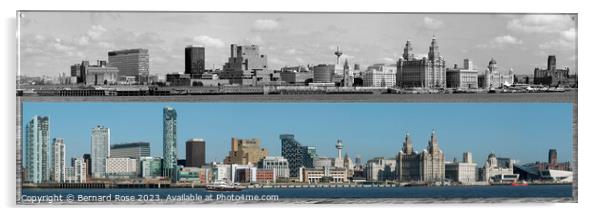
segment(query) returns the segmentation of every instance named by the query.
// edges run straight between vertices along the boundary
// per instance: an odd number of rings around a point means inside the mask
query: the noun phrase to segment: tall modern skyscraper
[[[204,165],[206,161],[205,160],[205,144],[206,146],[205,140],[196,138],[194,138],[187,141],[186,142],[186,166],[191,167],[200,167]]]
[[[284,158],[288,160],[289,164],[290,176],[293,177],[299,177],[299,168],[303,167],[308,168],[313,168],[313,159],[318,157],[314,146],[303,146],[302,144],[295,140],[294,135],[290,134],[280,134],[281,144],[281,153]]]
[[[39,116],[35,115],[29,122],[26,127],[26,143],[25,152],[26,182],[37,183],[45,182],[49,180],[49,129],[49,119],[45,116]]]
[[[108,57],[109,65],[113,67],[117,67],[119,70],[119,77],[125,77],[129,76],[134,77],[140,83],[147,83],[149,74],[149,54],[148,49],[125,49],[127,50],[108,51]]]
[[[185,74],[190,74],[192,79],[193,78],[201,78],[201,74],[204,72],[205,68],[205,48],[203,47],[190,45],[185,48]]]
[[[170,177],[174,181],[176,176],[175,173],[177,169],[177,150],[176,137],[177,114],[175,109],[171,107],[165,107],[163,110],[163,173],[163,177]]]
[[[66,163],[65,154],[66,149],[65,148],[65,144],[63,138],[54,138],[53,141],[53,147],[52,145],[53,153],[53,181],[56,182],[64,182],[65,180]]]
[[[110,154],[110,129],[104,127],[100,125],[96,125],[98,126],[92,129],[91,142],[91,157],[92,161],[91,172],[93,176],[97,178],[101,178],[105,177],[106,169],[106,161]]]

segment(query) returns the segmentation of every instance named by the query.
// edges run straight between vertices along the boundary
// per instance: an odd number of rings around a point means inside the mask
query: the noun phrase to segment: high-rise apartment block
[[[25,151],[25,161],[26,175],[25,182],[40,183],[48,181],[50,179],[49,148],[49,120],[47,116],[34,116],[26,126],[26,133],[25,138],[26,142]]]
[[[93,177],[98,178],[104,178],[106,171],[106,161],[108,157],[109,159],[110,153],[110,129],[99,125],[92,129],[91,142],[91,147],[92,173]]]

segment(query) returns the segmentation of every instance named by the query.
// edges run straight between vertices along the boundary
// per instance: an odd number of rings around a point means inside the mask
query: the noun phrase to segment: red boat
[[[528,186],[528,183],[525,181],[523,181],[517,182],[516,181],[512,183],[511,186]]]

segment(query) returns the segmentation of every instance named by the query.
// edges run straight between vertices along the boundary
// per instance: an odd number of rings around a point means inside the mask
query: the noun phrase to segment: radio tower
[[[339,50],[339,46],[337,46],[337,50],[333,53],[337,56],[337,65],[339,64],[339,60],[341,55],[343,54],[342,51]]]

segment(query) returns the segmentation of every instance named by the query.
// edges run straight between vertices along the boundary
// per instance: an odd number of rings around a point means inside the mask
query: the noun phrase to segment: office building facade
[[[191,167],[200,167],[206,164],[205,150],[206,144],[204,139],[194,138],[187,141],[186,142],[186,166]]]
[[[288,160],[290,173],[290,177],[299,177],[299,170],[301,167],[312,168],[313,166],[313,161],[317,156],[314,146],[304,146],[294,138],[294,135],[290,134],[280,134],[281,144],[281,154],[284,158]]]
[[[394,66],[383,64],[376,64],[368,67],[364,74],[363,86],[374,87],[391,87],[396,85],[396,66]]]
[[[148,82],[149,72],[149,53],[148,49],[126,49],[124,50],[109,51],[108,56],[109,66],[116,67],[119,71],[118,77],[134,77],[137,82],[141,84],[144,84]]]
[[[110,156],[116,158],[128,158],[139,159],[142,157],[146,157],[150,156],[150,143],[146,142],[133,142],[131,143],[115,144],[110,147]]]
[[[392,181],[396,179],[396,159],[386,159],[383,157],[378,157],[367,161],[365,169],[366,173],[366,181]]]
[[[106,62],[99,60],[96,65],[91,65],[86,61],[82,63],[81,69],[81,73],[85,75],[81,78],[84,80],[85,85],[112,85],[117,84],[119,71],[117,67],[108,66]]]
[[[96,125],[98,126],[92,129],[91,142],[91,157],[92,163],[91,170],[93,177],[97,178],[101,178],[105,177],[106,169],[106,161],[110,156],[110,129],[100,125]]]
[[[290,172],[288,160],[286,158],[279,156],[267,156],[262,160],[260,164],[260,168],[265,169],[270,169],[274,170],[275,176],[277,178],[286,178],[290,177]]]
[[[241,164],[245,165],[248,164],[252,164],[257,165],[259,161],[268,156],[268,150],[260,147],[261,141],[255,138],[251,139],[241,139],[234,137],[231,140],[231,150],[227,156],[224,161],[225,164]]]
[[[253,85],[258,81],[269,81],[269,75],[266,55],[260,53],[259,46],[255,45],[247,45],[239,46],[235,44],[231,44],[230,49],[230,56],[227,63],[224,64],[222,73],[219,78],[230,80],[230,84]]]
[[[48,158],[49,150],[49,118],[46,116],[39,116],[35,115],[26,126],[26,131],[25,140],[26,138],[25,154],[26,182],[37,183],[45,182],[49,180],[49,156]]]
[[[464,59],[463,68],[459,68],[456,64],[453,68],[448,68],[446,71],[446,82],[447,88],[462,89],[478,89],[478,71],[473,68],[473,62],[469,59]]]
[[[110,157],[112,158],[107,158],[106,163],[106,175],[110,177],[135,177],[137,173],[138,169],[137,168],[137,162],[138,160],[131,158],[118,158]]]
[[[203,47],[191,45],[185,48],[185,72],[183,73],[190,75],[192,79],[200,79],[202,74],[204,73],[205,67],[205,48]]]
[[[161,177],[162,173],[162,159],[159,157],[141,157],[140,160],[140,176],[143,178],[157,178]]]

